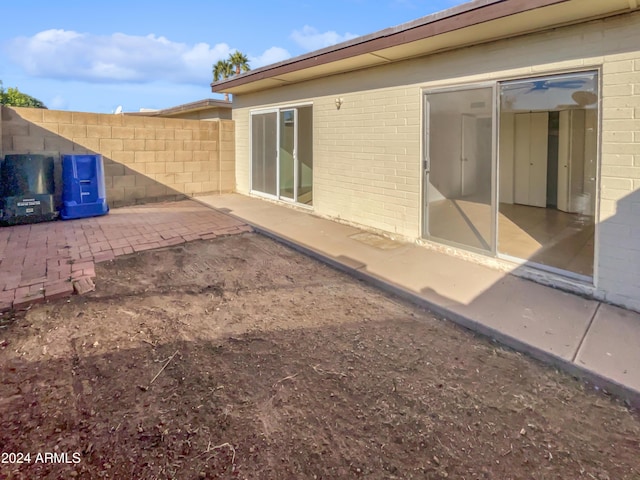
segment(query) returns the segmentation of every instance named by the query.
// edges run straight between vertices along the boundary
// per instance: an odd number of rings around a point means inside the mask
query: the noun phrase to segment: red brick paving
[[[111,260],[121,255],[180,244],[188,241],[212,239],[222,235],[231,235],[252,230],[249,226],[225,214],[190,200],[178,202],[153,204],[119,208],[110,211],[109,215],[92,218],[5,227],[0,228],[0,312],[14,308],[23,308],[31,304],[64,297],[73,294],[75,285],[77,291],[83,292],[90,288],[95,277],[95,263]]]

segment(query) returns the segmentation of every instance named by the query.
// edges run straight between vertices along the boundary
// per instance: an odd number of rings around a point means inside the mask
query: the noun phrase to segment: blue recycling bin
[[[63,155],[62,162],[62,177],[63,183],[62,206],[60,217],[65,220],[97,216],[107,214],[109,209],[106,199],[106,193],[103,162],[101,155]]]

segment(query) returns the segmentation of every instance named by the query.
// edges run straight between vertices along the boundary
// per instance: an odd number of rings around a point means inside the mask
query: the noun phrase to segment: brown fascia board
[[[327,48],[315,51],[223,80],[211,84],[212,92],[221,92],[234,87],[292,72],[345,59],[420,40],[483,23],[532,10],[566,2],[571,0],[475,0],[413,21],[350,40]]]

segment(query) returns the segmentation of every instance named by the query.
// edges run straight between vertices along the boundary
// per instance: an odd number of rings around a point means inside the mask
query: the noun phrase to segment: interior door
[[[548,141],[548,112],[536,112],[534,113],[520,113],[515,115],[515,137],[514,202],[520,204],[542,207],[546,207],[546,197]]]

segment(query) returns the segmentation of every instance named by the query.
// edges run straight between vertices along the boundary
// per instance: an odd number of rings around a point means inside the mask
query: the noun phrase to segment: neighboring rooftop
[[[205,99],[188,103],[164,109],[158,110],[142,109],[138,112],[129,112],[125,115],[169,117],[176,118],[201,119],[231,119],[231,109],[232,105],[230,101],[211,99]]]

